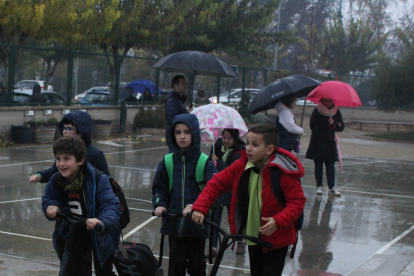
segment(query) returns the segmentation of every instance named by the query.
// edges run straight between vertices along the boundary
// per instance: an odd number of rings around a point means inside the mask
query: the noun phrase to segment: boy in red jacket
[[[278,143],[278,132],[275,126],[268,124],[257,124],[250,128],[246,140],[246,151],[242,152],[241,158],[226,169],[214,175],[202,192],[193,206],[185,209],[184,214],[192,208],[194,212],[192,218],[198,224],[202,223],[204,218],[219,195],[229,191],[233,189],[233,196],[230,208],[229,219],[231,234],[244,234],[260,238],[273,244],[273,249],[268,249],[246,240],[249,252],[251,276],[282,275],[288,246],[296,243],[296,229],[294,225],[295,220],[302,214],[306,200],[299,180],[304,174],[304,168],[298,159],[288,151],[275,147]],[[280,170],[280,176],[279,183],[285,199],[285,205],[279,202],[273,191],[272,172],[275,168]]]

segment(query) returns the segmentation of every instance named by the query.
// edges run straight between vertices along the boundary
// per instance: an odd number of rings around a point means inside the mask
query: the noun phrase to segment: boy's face
[[[186,151],[190,149],[191,149],[192,138],[192,134],[191,131],[188,126],[182,123],[175,124],[175,128],[174,132],[176,141],[181,151]]]
[[[71,124],[64,124],[63,135],[64,136],[66,137],[71,136],[80,136],[78,137],[82,136],[79,134],[81,133],[77,134],[77,130],[75,126]]]
[[[83,164],[84,160],[82,158],[81,162],[77,162],[75,156],[66,154],[56,154],[55,158],[56,160],[56,166],[59,171],[62,175],[64,177],[68,178],[69,181],[73,181],[75,178],[79,170],[79,166]]]
[[[262,134],[257,134],[252,132],[248,132],[247,134],[246,141],[246,151],[248,159],[248,161],[254,164],[257,168],[261,168],[262,165],[269,159],[270,155],[274,152],[276,146],[272,145],[267,145],[266,147]]]

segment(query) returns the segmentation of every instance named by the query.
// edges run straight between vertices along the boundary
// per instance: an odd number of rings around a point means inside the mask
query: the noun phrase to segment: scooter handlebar
[[[66,214],[61,212],[57,212],[56,215],[56,217],[62,219],[71,223],[75,223],[83,221],[85,222],[85,226],[86,224],[86,220],[84,219],[75,217],[70,215],[71,214]],[[99,223],[95,225],[94,230],[98,232],[101,232],[103,229],[103,227],[101,223]]]

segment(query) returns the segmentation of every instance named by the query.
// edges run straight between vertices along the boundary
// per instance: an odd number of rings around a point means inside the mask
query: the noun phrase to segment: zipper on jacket
[[[182,156],[182,164],[183,162],[182,171],[182,210],[184,210],[185,206],[184,208],[185,195],[184,197],[185,181],[185,158],[186,157]],[[181,237],[182,231],[183,226],[184,218],[181,218],[181,222],[180,226],[179,235],[177,236]]]

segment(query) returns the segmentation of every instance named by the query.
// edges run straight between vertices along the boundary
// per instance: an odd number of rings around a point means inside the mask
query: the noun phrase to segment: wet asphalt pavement
[[[342,193],[341,197],[328,196],[326,186],[322,196],[317,196],[313,172],[313,162],[304,158],[302,153],[299,157],[307,171],[301,182],[307,199],[305,211],[305,220],[294,259],[286,259],[284,275],[352,275],[399,275],[369,272],[384,263],[397,252],[403,252],[408,264],[414,257],[414,233],[413,229],[414,215],[413,201],[414,197],[414,162],[353,158],[344,158],[344,175],[336,168],[337,187]],[[51,241],[54,223],[47,221],[41,210],[41,197],[44,191],[45,184],[30,184],[27,179],[39,170],[47,168],[53,163],[53,154],[50,145],[33,145],[17,148],[0,149],[0,275],[56,275],[58,270],[58,259],[54,251]],[[131,210],[131,222],[123,232],[127,241],[135,241],[150,246],[154,254],[158,256],[160,237],[159,231],[161,220],[151,216],[151,185],[157,165],[168,151],[163,142],[150,141],[143,143],[125,142],[117,146],[100,143],[96,144],[105,154],[112,175],[123,188]],[[236,255],[229,247],[224,257],[218,275],[249,275],[248,254]],[[227,215],[225,210],[222,226],[228,231]],[[203,151],[208,153],[209,147],[203,146]],[[164,267],[167,268],[168,260],[164,260]],[[168,256],[168,244],[164,254]],[[386,267],[392,270],[392,264]]]

